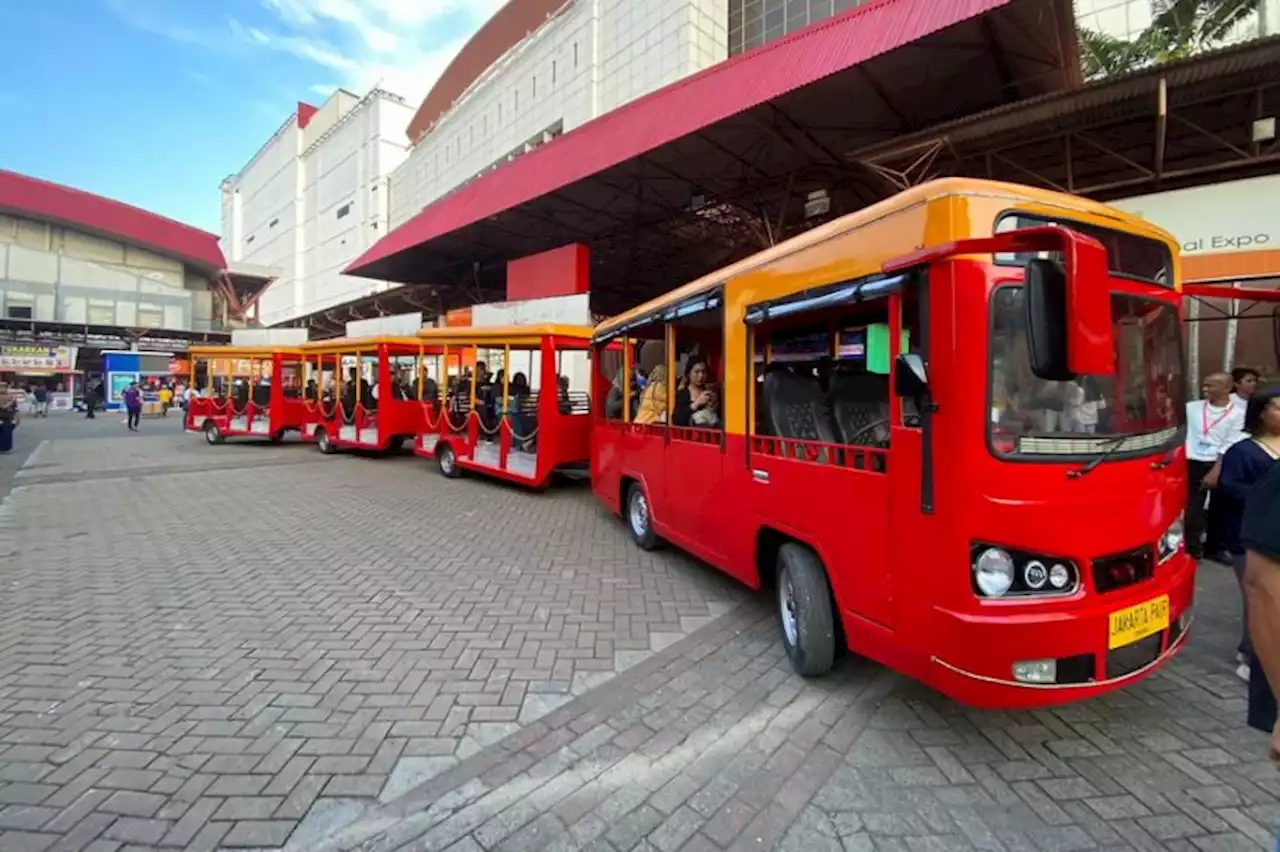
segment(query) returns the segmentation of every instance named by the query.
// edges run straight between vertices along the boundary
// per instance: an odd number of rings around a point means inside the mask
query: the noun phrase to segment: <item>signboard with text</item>
[[[0,345],[0,371],[33,371],[38,372],[45,371],[68,370],[72,369],[73,348],[64,346],[12,345]]]

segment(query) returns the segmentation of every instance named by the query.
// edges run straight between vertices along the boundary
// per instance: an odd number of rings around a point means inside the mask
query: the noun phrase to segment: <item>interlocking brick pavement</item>
[[[1240,602],[1229,569],[1205,563],[1190,644],[1172,666],[1121,694],[1053,710],[1007,713],[969,711],[877,665],[845,657],[831,678],[808,682],[794,676],[783,658],[768,607],[675,553],[641,554],[580,488],[531,495],[483,482],[445,482],[413,459],[320,458],[309,447],[203,447],[195,437],[53,440],[29,458],[0,514],[0,849],[254,848],[537,852],[568,849],[712,852],[719,850],[1267,850],[1280,815],[1280,776],[1265,758],[1265,737],[1244,727],[1244,687],[1231,673]]]
[[[154,437],[118,436],[91,423],[85,440],[50,439],[27,458],[0,510],[0,849],[266,847],[308,843],[467,758],[651,656],[730,609],[745,596],[727,580],[676,556],[640,554],[581,487],[531,494],[479,481],[446,481],[420,460],[323,457],[307,446],[207,446],[165,424]]]
[[[965,710],[919,685],[864,661],[846,658],[829,679],[805,682],[792,674],[779,648],[771,615],[761,601],[746,605],[613,681],[401,798],[367,812],[316,850],[599,850],[847,852],[851,850],[1171,850],[1178,852],[1269,849],[1280,814],[1280,775],[1265,757],[1265,737],[1243,727],[1243,685],[1229,673],[1236,602],[1230,569],[1206,564],[1200,588],[1202,605],[1193,648],[1171,667],[1121,694],[1052,710],[1000,713]]]

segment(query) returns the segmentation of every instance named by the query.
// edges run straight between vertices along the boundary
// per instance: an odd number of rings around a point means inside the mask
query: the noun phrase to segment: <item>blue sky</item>
[[[49,0],[22,2],[1,2],[0,65],[0,166],[118,199],[215,232],[220,230],[219,183],[246,163],[302,99],[318,106],[337,85],[363,94],[374,83],[418,102],[464,41],[502,4],[502,0]]]

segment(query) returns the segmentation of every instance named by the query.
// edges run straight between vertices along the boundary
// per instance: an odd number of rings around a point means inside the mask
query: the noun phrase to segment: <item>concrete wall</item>
[[[308,340],[308,329],[280,328],[235,329],[231,334],[231,346],[267,346],[288,347],[300,345]]]
[[[13,317],[29,306],[35,320],[183,330],[209,330],[212,319],[212,295],[207,278],[174,260],[135,246],[55,225],[0,213],[0,315]]]
[[[362,99],[339,89],[301,129],[294,114],[241,171],[223,182],[223,244],[230,261],[266,266],[278,277],[259,301],[262,323],[274,324],[388,288],[385,283],[339,276],[342,268],[388,231],[389,213],[388,174],[406,158],[408,146],[404,131],[413,110],[399,97],[376,89]]]

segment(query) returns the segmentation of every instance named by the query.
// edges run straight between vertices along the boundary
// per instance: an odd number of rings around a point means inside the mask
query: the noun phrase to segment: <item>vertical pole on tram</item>
[[[468,417],[468,430],[470,449],[470,454],[474,455],[475,449],[479,436],[480,417],[476,409],[476,394],[478,379],[478,346],[472,345],[471,350],[473,361],[470,383],[470,405]]]
[[[674,391],[677,380],[675,373],[676,367],[676,350],[675,329],[674,325],[668,324],[664,330],[664,361],[666,374],[666,397],[663,402],[665,411],[663,419],[665,442],[669,443],[671,431],[670,432],[674,398]]]
[[[505,469],[507,456],[514,441],[514,434],[509,409],[510,366],[510,344],[504,344],[503,355],[503,379],[501,391],[500,417],[499,426],[499,466]]]
[[[625,424],[630,422],[631,375],[632,371],[631,364],[631,342],[629,337],[624,335],[621,340],[623,357],[622,362],[622,370],[620,380],[622,388],[623,405],[622,420]]]

